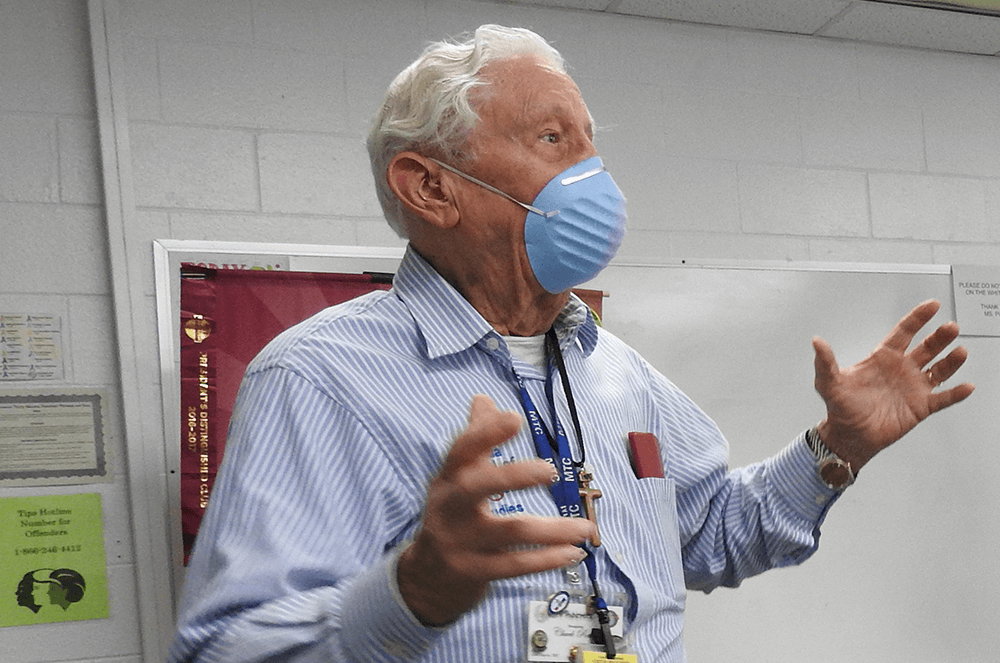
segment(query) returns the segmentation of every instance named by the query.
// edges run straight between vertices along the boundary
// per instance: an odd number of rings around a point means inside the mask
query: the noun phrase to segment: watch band
[[[856,475],[849,463],[840,458],[825,445],[819,435],[818,428],[814,427],[806,432],[805,439],[807,445],[816,458],[817,475],[822,482],[831,489],[844,490],[855,482]]]

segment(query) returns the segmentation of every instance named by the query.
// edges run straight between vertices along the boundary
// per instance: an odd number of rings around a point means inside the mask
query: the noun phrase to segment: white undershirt
[[[508,348],[512,355],[542,370],[545,370],[546,364],[545,335],[541,335],[525,337],[519,336],[503,336]]]

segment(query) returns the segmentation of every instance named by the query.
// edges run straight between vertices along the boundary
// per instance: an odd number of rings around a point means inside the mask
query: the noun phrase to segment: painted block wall
[[[128,146],[135,207],[127,217],[128,278],[140,280],[145,298],[135,306],[143,437],[127,445],[156,445],[163,437],[150,241],[159,238],[402,246],[381,219],[363,146],[367,123],[390,79],[431,40],[493,22],[534,28],[562,50],[599,126],[597,147],[629,199],[630,229],[620,257],[910,263],[998,263],[1000,250],[1000,61],[989,58],[484,2],[449,0],[282,0],[119,0],[126,72]],[[55,313],[63,317],[66,339],[66,384],[119,388],[85,3],[81,0],[9,0],[0,11],[0,310]],[[118,479],[96,489],[103,493],[113,617],[108,621],[0,630],[0,659],[22,662],[77,661],[135,663],[141,658],[126,483]],[[113,433],[119,460],[126,452],[119,428]]]
[[[108,395],[108,458],[114,475],[113,482],[60,487],[0,488],[0,498],[54,494],[101,493],[111,616],[107,619],[0,629],[0,661],[15,663],[86,660],[96,663],[137,663],[141,661],[132,538],[121,413],[115,329],[98,149],[97,127],[86,3],[81,0],[15,0],[0,4],[0,312],[57,315],[62,323],[64,380],[0,383],[0,389],[83,387],[103,389]],[[14,601],[14,588],[0,588],[0,600]]]
[[[425,42],[491,21],[533,27],[562,50],[600,128],[596,146],[629,199],[630,229],[621,258],[649,257],[937,263],[996,262],[1000,207],[1000,66],[996,58],[906,49],[487,2],[306,2],[154,3],[123,1],[131,73],[130,116],[137,205],[175,237],[394,244],[375,201],[362,140],[370,117],[391,77],[413,59]]]

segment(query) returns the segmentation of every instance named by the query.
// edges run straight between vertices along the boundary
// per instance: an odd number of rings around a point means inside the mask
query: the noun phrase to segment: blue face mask
[[[431,159],[448,170],[512,201],[528,211],[525,223],[525,244],[530,265],[536,278],[545,290],[554,294],[563,292],[596,276],[614,257],[624,237],[626,220],[625,198],[596,155],[570,167],[549,181],[530,206],[521,202],[502,191],[437,160]]]

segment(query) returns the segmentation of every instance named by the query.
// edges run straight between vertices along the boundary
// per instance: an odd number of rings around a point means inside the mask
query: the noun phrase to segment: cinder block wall
[[[910,263],[998,263],[1000,252],[1000,67],[996,59],[474,1],[426,0],[335,1],[291,0],[120,0],[127,96],[128,145],[135,206],[127,218],[129,275],[142,280],[146,300],[134,315],[141,373],[142,435],[162,440],[150,241],[160,238],[401,246],[381,220],[362,143],[367,123],[391,77],[415,56],[426,41],[494,22],[535,28],[562,50],[599,126],[597,146],[629,199],[630,230],[620,258],[722,259]],[[0,6],[0,311],[54,313],[64,318],[67,384],[119,388],[85,3],[81,0],[12,0]],[[126,482],[121,477],[102,487],[112,604],[111,620],[13,629],[0,632],[0,659],[15,661],[137,663],[140,652]],[[53,492],[1,489],[0,496]]]
[[[1000,216],[1000,70],[996,58],[905,49],[486,2],[290,2],[277,3],[123,3],[129,38],[131,132],[137,206],[173,237],[395,245],[378,212],[362,142],[367,123],[391,77],[413,58],[426,41],[493,22],[533,27],[562,50],[600,128],[596,144],[629,199],[630,229],[621,258],[747,259],[933,263],[996,262]]]
[[[0,383],[0,389],[103,388],[108,394],[108,460],[114,474],[113,482],[78,486],[26,488],[0,487],[0,497],[98,492],[102,498],[111,619],[0,629],[0,661],[15,663],[80,660],[104,663],[137,663],[141,660],[133,551],[120,400],[116,339],[98,149],[98,139],[86,2],[79,0],[14,0],[0,4],[0,312],[53,315],[61,319],[64,380]],[[0,593],[6,606],[13,605],[15,587],[2,587]]]

